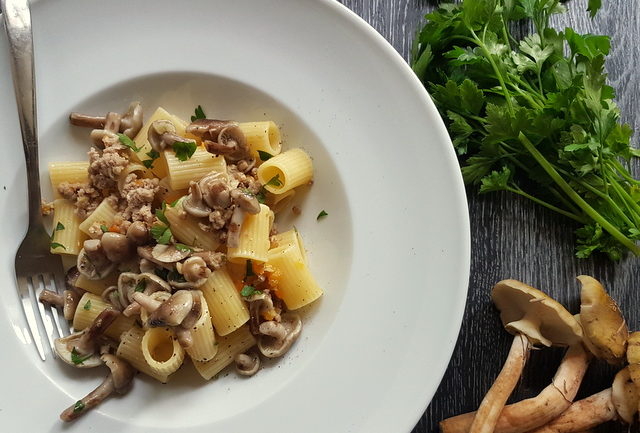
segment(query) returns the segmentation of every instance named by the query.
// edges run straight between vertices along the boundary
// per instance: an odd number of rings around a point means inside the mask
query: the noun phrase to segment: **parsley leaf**
[[[177,204],[180,199],[181,198],[178,198],[176,199],[168,205],[171,207],[174,208]]]
[[[155,210],[155,215],[158,219],[159,220],[165,224],[165,225],[170,226],[170,224],[165,214],[166,208],[166,202],[162,202],[161,208]]]
[[[134,289],[135,292],[143,292],[146,288],[146,281],[145,279],[141,279],[136,285]]]
[[[262,187],[259,192],[255,195],[256,197],[256,198],[260,204],[265,204],[266,200],[266,193],[264,189]]]
[[[191,116],[191,122],[193,122],[198,119],[204,119],[207,117],[206,116],[201,106],[199,105],[194,109],[195,115]]]
[[[103,233],[105,233],[109,231],[108,227],[106,225],[102,224],[101,226],[100,224],[100,228]]]
[[[82,364],[93,355],[90,354],[83,357],[76,349],[74,346],[72,349],[71,355],[71,359],[74,365],[80,365]]]
[[[152,169],[154,168],[153,164],[153,160],[143,160],[142,163],[147,169]]]
[[[85,408],[85,404],[81,401],[83,400],[78,400],[74,405],[73,412],[76,413],[83,411]]]
[[[194,141],[185,142],[181,142],[177,141],[173,143],[172,147],[175,153],[177,158],[181,161],[186,161],[192,157],[196,150],[197,146]]]
[[[55,242],[51,242],[50,247],[52,249],[63,248],[65,251],[67,248],[65,246],[59,243]]]
[[[184,244],[180,243],[176,243],[175,245],[176,249],[182,252],[192,252],[193,250],[192,248]]]
[[[639,181],[633,177],[624,161],[640,155],[639,151],[630,146],[631,128],[619,122],[621,113],[614,101],[615,90],[608,85],[604,64],[612,46],[608,36],[579,33],[570,27],[559,32],[550,26],[552,15],[566,12],[565,5],[557,1],[523,0],[512,1],[490,0],[464,0],[455,4],[441,4],[437,10],[427,15],[427,21],[413,43],[411,56],[413,69],[429,91],[450,132],[465,183],[478,189],[481,194],[504,190],[519,195],[573,220],[581,226],[576,232],[576,256],[583,258],[600,251],[617,261],[627,249],[640,256],[640,212]],[[588,10],[592,16],[601,8],[602,0],[588,0]],[[515,28],[533,27],[531,34],[518,38],[510,32]]]
[[[120,133],[117,134],[117,135],[119,139],[120,143],[128,147],[135,152],[139,152],[140,149],[138,148],[133,140],[124,134]]]
[[[273,157],[273,155],[269,153],[264,151],[258,150],[258,154],[261,161],[266,161]]]
[[[150,230],[153,238],[157,243],[167,245],[170,241],[172,236],[172,232],[168,226],[161,224],[153,225]]]
[[[260,294],[263,292],[259,290],[258,290],[252,286],[248,285],[245,285],[240,292],[243,297],[249,297],[255,294]]]
[[[324,210],[323,210],[318,214],[317,219],[318,220],[319,220],[324,217],[328,216],[328,213]]]
[[[279,177],[279,174],[277,174],[269,180],[265,185],[266,186],[271,186],[278,187],[282,186],[282,183]]]
[[[180,282],[186,282],[186,280],[183,275],[176,271],[170,271],[167,276],[167,280],[169,281]]]
[[[55,231],[60,231],[65,229],[65,226],[60,222],[58,222],[56,226]]]
[[[84,304],[83,309],[83,310],[88,311],[91,309],[91,301],[89,300]]]
[[[143,160],[142,163],[146,168],[151,169],[153,168],[153,162],[160,157],[160,153],[154,150],[149,151],[145,154],[151,159],[145,160]]]

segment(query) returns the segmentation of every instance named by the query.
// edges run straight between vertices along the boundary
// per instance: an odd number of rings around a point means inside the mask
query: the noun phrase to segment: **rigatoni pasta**
[[[76,266],[68,270],[65,308],[75,308],[72,324],[77,333],[68,338],[76,345],[58,341],[56,347],[66,346],[70,353],[58,353],[69,365],[105,361],[110,368],[135,369],[165,384],[184,364],[187,354],[198,373],[207,381],[234,362],[239,374],[252,375],[259,371],[261,357],[272,358],[286,355],[300,334],[303,320],[291,311],[311,303],[323,293],[310,271],[300,234],[294,229],[278,233],[274,210],[284,213],[296,194],[296,188],[309,183],[313,176],[312,160],[306,152],[293,147],[281,153],[281,132],[274,121],[244,122],[208,119],[199,105],[189,123],[159,107],[144,123],[140,103],[132,103],[125,114],[109,112],[103,119],[75,113],[71,117],[75,125],[91,127],[92,146],[88,152],[89,162],[62,162],[49,165],[53,190],[60,196],[55,200],[51,252],[76,257]]]

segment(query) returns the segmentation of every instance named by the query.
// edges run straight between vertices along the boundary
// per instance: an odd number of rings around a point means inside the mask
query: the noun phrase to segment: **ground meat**
[[[233,190],[233,188],[238,188],[247,190],[253,194],[257,194],[262,188],[262,184],[257,179],[257,169],[253,168],[247,173],[243,173],[235,164],[229,164],[227,167],[227,171],[229,178],[229,184]]]
[[[73,201],[76,207],[76,212],[80,219],[84,219],[93,212],[103,199],[104,198],[100,191],[88,184],[63,182],[58,187],[58,191],[63,198]]]
[[[159,190],[159,180],[154,178],[152,179],[145,178],[139,179],[135,173],[131,173],[126,177],[124,185],[121,192],[120,210],[120,214],[123,220],[132,221],[142,221],[151,226],[155,218],[153,214],[151,205],[155,197]]]
[[[194,256],[198,256],[202,258],[210,269],[214,271],[222,267],[226,262],[226,255],[220,252],[206,251],[196,252],[191,255]]]
[[[210,213],[208,218],[211,224],[211,227],[215,230],[219,230],[226,226],[231,218],[234,209],[235,208],[231,207],[223,210],[215,210]]]
[[[43,216],[47,216],[54,212],[54,206],[53,202],[47,202],[43,199],[41,199],[41,213]]]
[[[117,184],[118,178],[124,169],[129,163],[128,157],[121,155],[122,150],[115,146],[105,148],[102,152],[93,147],[88,151],[89,159],[89,167],[88,169],[90,184],[100,190],[107,190],[112,191],[117,189]]]

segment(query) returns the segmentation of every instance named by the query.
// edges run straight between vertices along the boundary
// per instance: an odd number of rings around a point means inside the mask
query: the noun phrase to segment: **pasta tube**
[[[275,156],[262,164],[258,169],[257,173],[258,179],[264,186],[266,190],[274,194],[282,194],[292,189],[307,183],[313,178],[313,164],[311,159],[307,153],[298,148],[295,148]]]
[[[267,254],[270,244],[269,236],[274,217],[273,213],[267,205],[260,204],[261,212],[254,215],[246,215],[240,230],[238,247],[228,247],[227,257],[230,262],[239,263],[245,262],[248,259],[263,263],[267,261]]]
[[[79,302],[73,318],[73,326],[76,331],[80,331],[90,326],[97,316],[104,310],[111,307],[111,305],[98,296],[88,292],[82,296]],[[119,340],[122,333],[133,327],[135,320],[133,317],[126,317],[120,314],[106,330],[105,335],[115,340]]]
[[[249,312],[239,292],[225,268],[221,268],[211,273],[204,285],[200,287],[205,298],[209,311],[213,325],[218,334],[222,336],[226,335],[237,329],[249,320]]]
[[[191,330],[191,334],[193,342],[191,347],[186,350],[192,360],[203,361],[207,361],[213,358],[217,351],[217,345],[211,318],[207,304],[205,299],[200,291],[194,291],[200,296],[202,304],[202,311],[200,317]]]
[[[87,278],[81,274],[77,279],[75,285],[77,287],[94,294],[100,296],[108,287],[117,285],[118,275],[119,273],[115,272],[102,279],[96,280],[91,280]]]
[[[284,301],[288,309],[293,310],[300,308],[318,299],[323,293],[322,289],[319,287],[306,264],[301,252],[300,247],[293,245],[269,250],[269,259],[268,264],[280,271],[280,277],[278,289],[278,294]]]
[[[142,341],[146,332],[138,327],[131,327],[128,331],[124,332],[117,350],[116,355],[126,360],[135,368],[139,371],[163,383],[168,381],[168,374],[160,374],[153,370],[146,361],[142,349]]]
[[[271,200],[267,202],[275,214],[279,213],[283,211],[290,205],[295,194],[295,190],[293,189],[281,194],[273,195]]]
[[[89,165],[88,161],[81,161],[79,162],[52,162],[48,164],[49,173],[52,189],[54,193],[54,197],[58,198],[62,196],[58,192],[58,187],[62,182],[75,183],[88,183],[88,169]]]
[[[174,207],[167,206],[165,215],[170,224],[171,231],[174,237],[179,241],[184,244],[200,248],[211,251],[215,251],[220,244],[216,235],[212,233],[202,230],[198,224],[201,220],[185,213],[182,207],[182,200],[179,200]]]
[[[238,125],[245,136],[246,140],[250,147],[252,153],[257,159],[259,161],[258,151],[268,152],[271,155],[275,155],[281,153],[281,137],[279,127],[272,121],[262,121],[260,122],[243,122]]]
[[[143,357],[150,369],[158,375],[162,377],[168,376],[178,370],[184,361],[185,354],[184,350],[178,342],[173,331],[168,328],[151,328],[146,330],[141,341],[141,346]]]
[[[240,354],[245,352],[256,344],[256,340],[250,331],[248,326],[243,326],[232,333],[218,338],[218,350],[215,356],[210,360],[205,362],[193,361],[194,366],[198,372],[205,380],[209,380],[221,371],[227,366],[232,363],[236,355]]]
[[[293,246],[299,250],[305,264],[307,264],[306,250],[305,250],[303,242],[299,232],[295,229],[290,229],[289,231],[283,232],[277,234],[272,237],[273,246],[270,252],[278,248],[282,248],[290,246]]]
[[[88,235],[89,235],[89,228],[95,223],[109,227],[113,223],[115,216],[117,212],[112,206],[110,202],[109,198],[105,198],[98,206],[79,226],[80,230]]]
[[[168,181],[171,189],[176,190],[185,189],[189,187],[190,181],[197,181],[206,175],[213,171],[226,174],[226,162],[223,156],[217,156],[209,152],[202,147],[198,146],[191,158],[185,161],[180,161],[173,150],[165,150],[163,153],[166,161]]]
[[[58,199],[54,201],[53,237],[50,246],[50,252],[54,254],[65,254],[78,255],[87,236],[79,228],[80,220],[75,211],[75,207],[71,201],[63,199]]]

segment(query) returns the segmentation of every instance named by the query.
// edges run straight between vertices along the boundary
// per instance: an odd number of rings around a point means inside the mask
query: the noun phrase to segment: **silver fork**
[[[64,271],[61,257],[49,253],[51,240],[44,227],[41,212],[41,197],[39,173],[38,152],[33,44],[30,10],[28,0],[0,0],[3,18],[9,42],[13,81],[22,136],[27,170],[29,217],[27,233],[16,254],[15,269],[18,291],[30,333],[40,356],[44,362],[46,357],[37,317],[51,347],[51,353],[55,358],[54,341],[56,334],[63,337],[67,332],[66,323],[63,324],[55,308],[46,308],[38,300],[39,295],[44,288],[57,292],[64,290]]]

